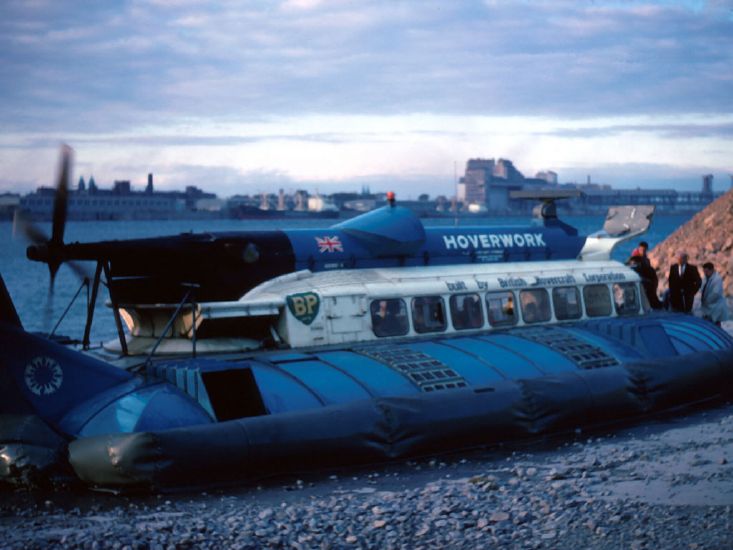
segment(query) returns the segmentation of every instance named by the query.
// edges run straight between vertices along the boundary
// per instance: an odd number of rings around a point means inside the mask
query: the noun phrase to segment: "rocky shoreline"
[[[723,279],[725,296],[733,297],[733,188],[697,214],[649,252],[649,257],[652,264],[658,271],[660,292],[668,287],[668,275],[670,266],[676,261],[676,255],[680,250],[688,253],[690,263],[698,267],[702,278],[702,265],[707,262],[712,262]]]

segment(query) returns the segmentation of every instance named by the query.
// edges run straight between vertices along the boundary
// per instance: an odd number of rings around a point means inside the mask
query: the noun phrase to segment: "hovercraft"
[[[614,245],[647,229],[649,216],[632,209],[614,211],[604,233],[586,239],[571,235],[574,258],[549,256],[514,262],[518,239],[512,236],[512,248],[493,245],[490,231],[465,230],[442,235],[444,250],[464,250],[462,261],[311,270],[306,268],[280,275],[254,286],[239,299],[161,304],[139,303],[113,304],[129,330],[122,340],[108,344],[105,354],[122,354],[116,365],[24,331],[4,284],[0,284],[0,448],[0,474],[9,481],[28,469],[49,473],[66,467],[91,487],[118,489],[181,487],[256,478],[275,473],[357,463],[369,463],[528,438],[639,417],[685,405],[728,397],[733,389],[733,339],[714,325],[689,315],[651,312],[636,272],[609,257]],[[384,241],[392,232],[383,230],[393,211],[371,215],[381,229],[369,231],[369,218],[351,223],[352,235],[363,243]],[[390,255],[413,257],[425,244],[413,242],[417,229],[395,243]],[[475,249],[487,244],[500,261],[476,261]],[[532,231],[515,232],[525,246]]]

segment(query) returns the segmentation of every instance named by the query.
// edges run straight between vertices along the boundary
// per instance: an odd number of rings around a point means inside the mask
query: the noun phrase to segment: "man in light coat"
[[[723,282],[721,276],[716,272],[713,264],[708,262],[703,265],[703,270],[705,277],[701,295],[701,309],[703,318],[711,321],[720,326],[722,321],[729,319],[727,302],[723,292]]]

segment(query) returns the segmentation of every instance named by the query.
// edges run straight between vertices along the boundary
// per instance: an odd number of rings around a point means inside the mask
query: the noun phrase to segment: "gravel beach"
[[[4,493],[0,510],[1,548],[260,548],[467,548],[501,546],[519,548],[733,548],[733,404],[724,404],[717,407],[654,420],[622,430],[536,444],[531,447],[477,451],[365,469],[320,473],[294,478],[270,480],[266,484],[193,494],[122,496],[87,493]]]

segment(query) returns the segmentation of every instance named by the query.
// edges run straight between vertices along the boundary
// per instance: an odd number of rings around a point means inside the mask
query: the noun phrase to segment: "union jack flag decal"
[[[338,236],[315,237],[320,253],[327,252],[331,253],[336,252],[343,252],[343,245],[340,240]]]

